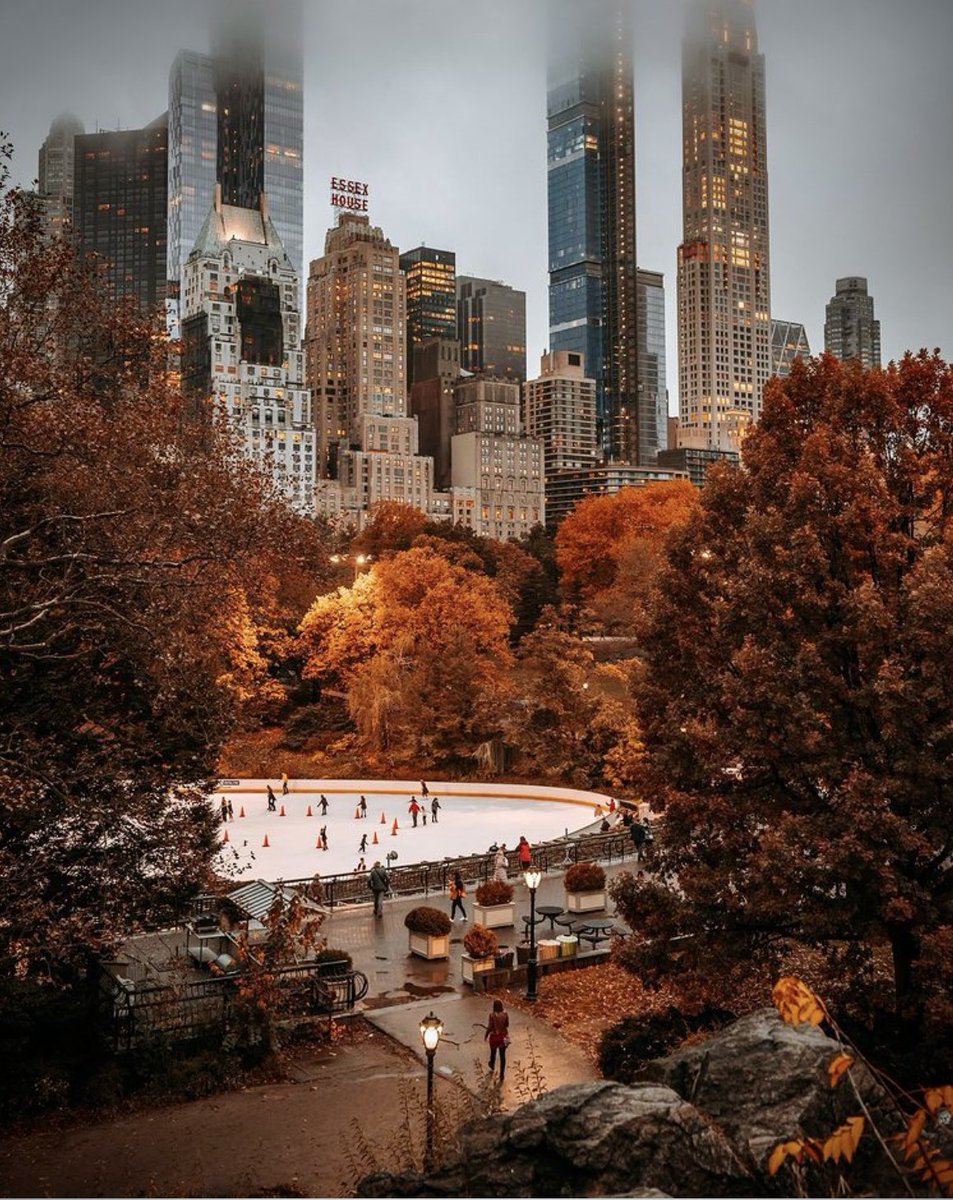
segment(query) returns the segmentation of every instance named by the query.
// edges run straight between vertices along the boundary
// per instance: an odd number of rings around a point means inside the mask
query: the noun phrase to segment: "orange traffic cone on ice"
[[[282,805],[280,808],[280,814],[279,812],[280,817],[284,817],[286,815],[284,806]]]
[[[267,848],[270,846],[269,839],[267,834],[265,834],[264,839],[262,845],[263,848]]]
[[[229,832],[227,828],[224,830],[223,843],[227,843],[230,841]]]
[[[381,824],[386,824],[386,816],[384,812],[382,810],[380,821]]]
[[[323,842],[320,836],[319,836],[316,842],[315,849],[323,849]]]
[[[396,836],[398,831],[398,822],[397,818],[395,818],[392,825],[391,834],[392,836]]]
[[[310,804],[307,809],[306,817],[312,817],[312,808]]]
[[[378,836],[376,832],[373,835],[372,844],[376,845],[379,844]]]
[[[360,809],[359,807],[355,809],[355,819],[360,819]]]
[[[245,813],[243,805],[240,809],[239,817],[244,819],[245,815]]]

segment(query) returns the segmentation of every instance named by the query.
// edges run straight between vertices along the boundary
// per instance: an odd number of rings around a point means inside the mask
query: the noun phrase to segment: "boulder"
[[[742,1197],[761,1193],[754,1175],[744,1166],[722,1133],[695,1108],[668,1087],[647,1083],[629,1087],[611,1081],[561,1087],[514,1111],[468,1124],[461,1133],[459,1147],[447,1162],[430,1176],[377,1174],[360,1181],[358,1196],[573,1197],[669,1194]]]

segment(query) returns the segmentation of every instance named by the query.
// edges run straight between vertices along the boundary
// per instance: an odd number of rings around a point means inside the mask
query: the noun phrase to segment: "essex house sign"
[[[333,208],[357,212],[368,212],[369,185],[364,182],[332,176],[330,180],[331,204]]]

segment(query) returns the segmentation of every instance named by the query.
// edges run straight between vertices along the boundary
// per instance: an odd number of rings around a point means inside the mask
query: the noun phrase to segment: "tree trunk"
[[[921,1004],[916,992],[913,975],[913,964],[919,953],[919,942],[910,926],[893,927],[890,932],[895,984],[895,1007],[898,1018],[906,1021],[918,1019]]]

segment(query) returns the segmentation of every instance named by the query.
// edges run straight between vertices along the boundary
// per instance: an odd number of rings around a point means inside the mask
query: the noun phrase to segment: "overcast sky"
[[[305,257],[319,256],[331,217],[327,179],[338,174],[370,182],[372,218],[401,249],[426,244],[456,251],[458,272],[500,279],[527,292],[528,369],[532,376],[547,342],[545,95],[546,0],[305,0]],[[822,349],[824,309],[838,275],[867,275],[881,324],[884,360],[924,346],[953,355],[953,0],[756,0],[759,39],[766,58],[772,314],[806,324],[812,350]],[[142,126],[166,109],[168,69],[178,48],[208,49],[208,7],[199,0],[0,0],[0,125],[15,141],[14,178],[27,185],[36,175],[36,153],[55,115],[70,109],[91,129]],[[635,0],[638,264],[664,272],[667,295],[668,372],[673,412],[676,394],[675,265],[681,233],[680,76],[681,5],[670,0]]]

